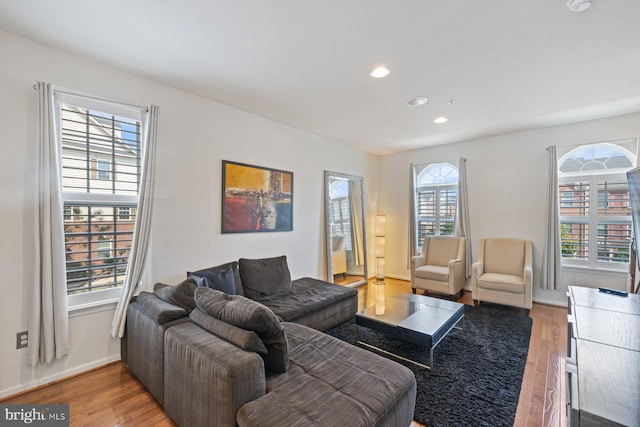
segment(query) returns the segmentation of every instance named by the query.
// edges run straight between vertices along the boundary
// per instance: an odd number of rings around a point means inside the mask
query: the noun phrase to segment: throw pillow
[[[266,296],[288,292],[291,288],[291,278],[285,255],[279,257],[258,259],[247,259],[243,258],[239,259],[239,265],[240,275],[245,293],[248,298],[255,299]]]
[[[226,292],[230,294],[244,295],[242,281],[239,272],[238,266],[238,262],[234,261],[228,263],[192,272],[187,272],[187,276],[192,275],[201,277],[205,277],[205,272],[211,272],[215,273],[219,271],[226,271],[229,267],[232,269],[234,278],[235,290],[234,292]]]
[[[157,321],[161,325],[178,319],[187,316],[187,312],[182,308],[173,304],[170,304],[159,298],[154,293],[142,291],[134,300],[143,307],[149,315]]]
[[[192,321],[204,329],[244,350],[256,352],[262,354],[266,354],[267,350],[263,342],[255,332],[242,329],[229,323],[224,322],[208,315],[196,307],[189,316]]]
[[[202,281],[202,286],[199,283],[198,287],[208,287],[214,289],[221,291],[227,294],[233,295],[236,294],[236,289],[235,285],[234,272],[231,266],[230,266],[225,269],[217,270],[207,270],[197,273],[199,275],[193,274],[188,277],[194,277],[198,281]]]
[[[237,295],[231,295],[209,288],[198,288],[195,292],[195,300],[198,308],[207,314],[217,319],[246,330],[253,331],[259,336],[268,351],[262,356],[265,362],[265,367],[268,371],[277,372],[285,372],[289,364],[288,344],[284,328],[276,316],[268,307],[247,298]]]
[[[196,281],[192,278],[188,278],[176,286],[172,286],[158,282],[154,287],[154,293],[161,299],[169,303],[183,307],[189,314],[196,306],[194,298],[194,290],[198,287]]]

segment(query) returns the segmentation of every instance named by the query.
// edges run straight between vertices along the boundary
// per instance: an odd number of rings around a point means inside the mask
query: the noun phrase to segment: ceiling
[[[640,0],[593,0],[590,8],[580,14],[569,11],[564,0],[498,0],[484,1],[386,0],[118,0],[104,1],[70,0],[0,0],[0,30],[94,59],[171,86],[373,153],[389,153],[530,128],[574,122],[640,111]],[[392,70],[384,80],[369,77],[370,70],[382,63]],[[429,101],[420,107],[407,106],[405,100],[422,95]],[[437,115],[445,115],[450,120],[442,125],[432,122]]]

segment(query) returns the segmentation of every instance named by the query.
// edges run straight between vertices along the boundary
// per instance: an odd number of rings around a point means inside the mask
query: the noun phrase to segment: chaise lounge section
[[[243,295],[230,295],[202,284],[196,276],[192,275],[177,286],[156,285],[154,293],[143,292],[129,305],[126,334],[122,344],[123,359],[131,371],[163,406],[169,416],[180,426],[245,426],[340,425],[346,422],[358,426],[394,426],[409,425],[413,417],[416,392],[415,377],[410,370],[394,362],[331,337],[321,332],[351,319],[357,310],[357,291],[311,278],[303,278],[290,282],[288,291],[270,294],[241,287]],[[251,287],[251,275],[234,274],[234,279],[246,277]],[[233,272],[238,270],[235,263],[228,263],[225,268]],[[282,290],[278,284],[263,284],[268,288]],[[270,274],[259,274],[263,281]]]

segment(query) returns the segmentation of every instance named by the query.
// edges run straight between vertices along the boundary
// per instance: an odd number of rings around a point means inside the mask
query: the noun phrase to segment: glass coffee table
[[[433,366],[433,350],[448,333],[464,319],[464,304],[421,295],[400,293],[386,298],[381,302],[368,307],[356,314],[356,324],[387,334],[393,337],[424,345],[429,348],[430,366],[403,357],[358,340],[360,344],[428,369]]]

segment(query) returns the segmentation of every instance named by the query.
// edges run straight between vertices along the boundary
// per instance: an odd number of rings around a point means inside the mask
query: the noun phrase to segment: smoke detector
[[[569,0],[567,3],[567,7],[573,12],[581,12],[585,10],[590,7],[591,3],[590,0]]]

